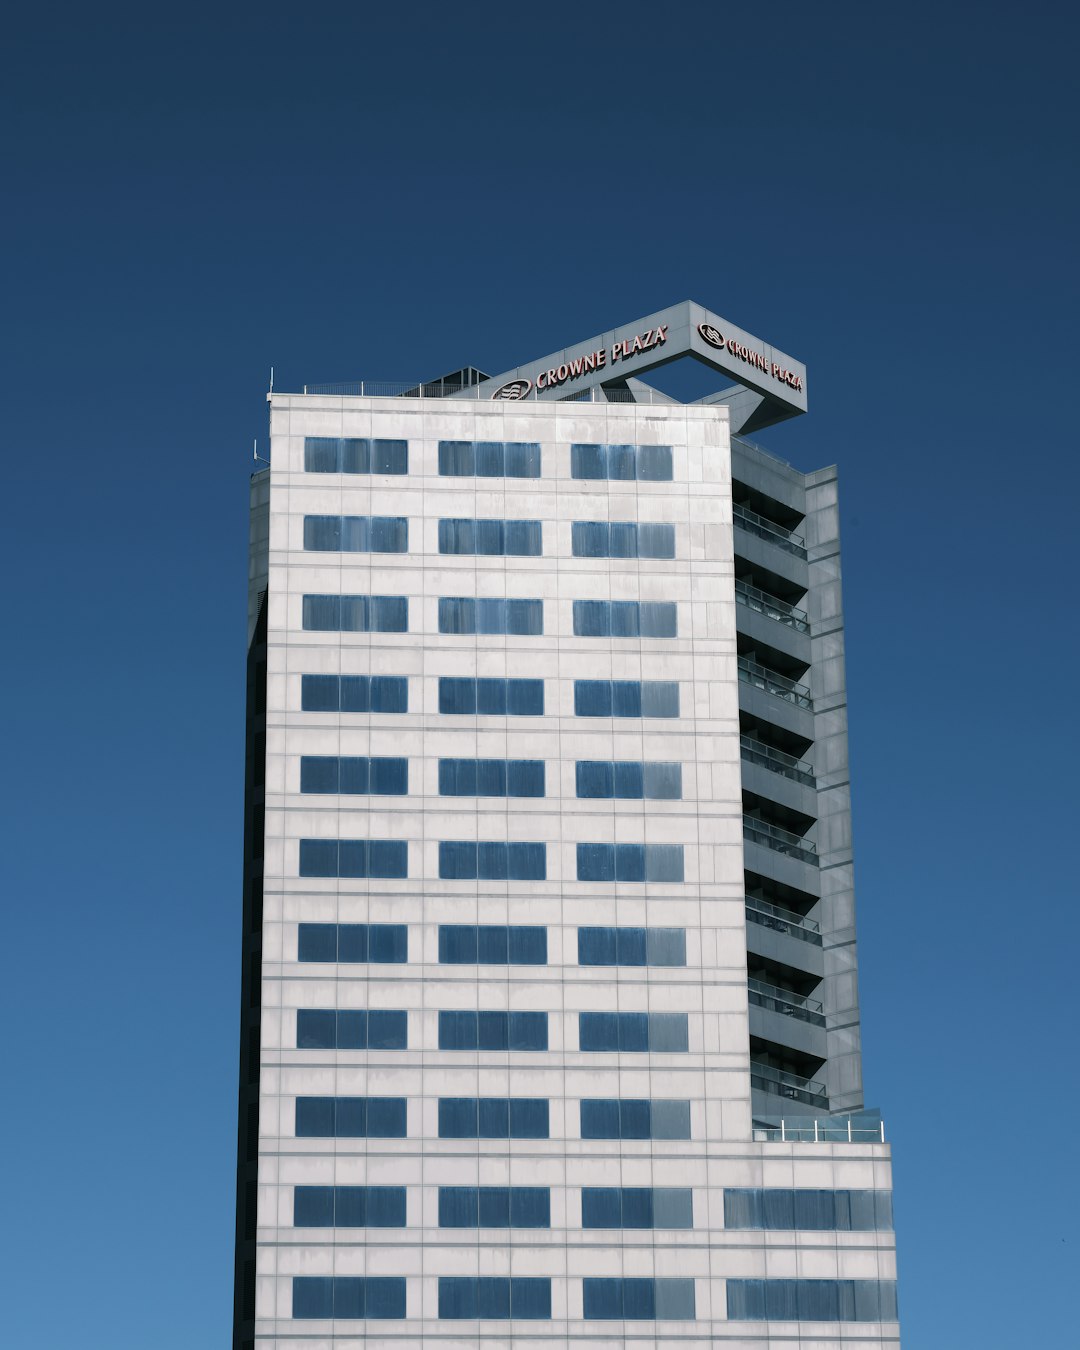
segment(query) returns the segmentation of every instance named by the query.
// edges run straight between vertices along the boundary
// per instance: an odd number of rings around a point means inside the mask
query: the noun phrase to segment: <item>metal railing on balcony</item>
[[[776,773],[812,788],[817,785],[812,765],[764,744],[745,734],[741,734],[740,739],[741,757],[746,761],[760,765]]]
[[[819,862],[815,844],[801,836],[792,833],[752,817],[744,816],[744,837],[780,853],[817,866]]]
[[[822,1003],[752,978],[748,978],[748,996],[750,1004],[787,1015],[820,1027],[826,1026]]]
[[[826,1086],[819,1082],[808,1080],[794,1074],[752,1061],[750,1067],[752,1086],[766,1092],[799,1101],[809,1105],[821,1106],[827,1109],[828,1101]]]
[[[736,602],[788,626],[801,633],[809,633],[810,627],[806,612],[791,605],[786,602],[740,580],[736,580],[734,584]]]
[[[755,1142],[843,1143],[885,1143],[885,1125],[875,1111],[842,1115],[819,1117],[760,1117],[753,1120],[753,1137]]]
[[[809,688],[777,672],[771,670],[745,657],[738,657],[738,678],[742,681],[792,703],[796,706],[812,711],[814,706]]]
[[[776,545],[782,549],[804,560],[808,557],[803,537],[788,530],[778,524],[759,515],[748,508],[737,503],[733,507],[733,519],[736,527]]]
[[[815,946],[822,947],[822,939],[819,926],[817,922],[765,901],[749,896],[745,898],[746,917],[749,921],[771,930],[786,934]]]

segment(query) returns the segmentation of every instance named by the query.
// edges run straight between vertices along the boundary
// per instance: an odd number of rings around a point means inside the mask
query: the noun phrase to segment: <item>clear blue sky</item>
[[[227,1344],[230,1319],[239,965],[247,490],[252,437],[265,438],[268,369],[286,389],[308,380],[428,378],[467,362],[495,371],[690,296],[808,363],[811,415],[760,438],[802,468],[841,463],[867,1093],[894,1140],[905,1349],[1073,1344],[1076,1268],[1076,623],[1065,580],[1076,570],[1076,15],[1064,5],[713,4],[507,7],[503,5],[24,6],[7,18],[0,64],[4,529],[4,1080],[0,1338],[11,1347],[189,1350]]]

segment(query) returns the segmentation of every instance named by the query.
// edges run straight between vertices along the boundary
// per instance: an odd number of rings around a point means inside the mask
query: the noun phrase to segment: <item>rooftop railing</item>
[[[874,1111],[847,1115],[816,1117],[767,1117],[753,1119],[753,1137],[756,1142],[843,1143],[885,1143],[885,1124]]]
[[[802,708],[812,711],[814,706],[809,688],[777,672],[771,670],[745,657],[737,657],[738,678],[742,681]]]
[[[761,926],[788,935],[816,946],[822,946],[822,940],[819,924],[815,921],[765,901],[749,896],[745,898],[746,916],[748,920]]]
[[[779,547],[795,556],[805,560],[807,553],[803,537],[735,502],[733,506],[733,519],[736,526]]]
[[[808,1080],[794,1074],[751,1061],[750,1069],[752,1086],[766,1092],[808,1104],[827,1107],[828,1100],[826,1086],[819,1082]]]
[[[781,775],[810,787],[816,787],[816,782],[812,765],[793,756],[777,750],[760,742],[745,734],[740,735],[740,752],[743,759],[759,765]]]
[[[810,627],[807,613],[791,605],[786,602],[740,580],[736,580],[734,584],[736,602],[792,628],[801,633],[809,633]]]
[[[744,837],[761,844],[777,852],[817,866],[819,862],[814,843],[800,836],[752,817],[744,816]]]
[[[751,1004],[822,1027],[826,1026],[822,1003],[752,978],[748,978],[748,997]]]

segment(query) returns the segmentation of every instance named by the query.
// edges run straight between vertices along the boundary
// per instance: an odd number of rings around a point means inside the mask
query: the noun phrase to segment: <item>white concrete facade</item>
[[[756,1142],[752,1131],[730,441],[725,407],[273,395],[268,548],[257,586],[266,588],[265,820],[261,963],[255,1313],[248,1344],[325,1350],[383,1342],[406,1346],[510,1345],[681,1346],[898,1345],[896,1322],[729,1321],[725,1282],[734,1279],[895,1280],[893,1232],[725,1230],[724,1188],[892,1189],[887,1144]],[[551,1320],[440,1320],[439,1276],[549,1277]],[[550,1229],[460,1229],[438,1227],[438,1186],[550,1186]],[[294,1318],[294,1276],[405,1277],[405,1318],[389,1320]],[[585,1320],[582,1279],[595,1276],[694,1279],[694,1318],[639,1321]],[[292,1227],[295,1186],[405,1186],[406,1226],[381,1229]],[[693,1188],[693,1229],[582,1229],[582,1186]],[[439,1138],[440,1097],[545,1097],[550,1105],[550,1139],[478,1140]],[[408,1099],[405,1139],[297,1138],[295,1100],[307,1097],[388,1096]],[[407,1011],[407,1050],[298,1050],[297,1009],[398,1009]],[[578,1106],[583,1097],[689,1101],[689,1140],[583,1140]],[[409,960],[399,964],[314,964],[298,960],[298,923],[406,923]],[[547,928],[547,964],[534,966],[440,965],[439,924],[529,924]],[[578,966],[577,929],[584,924],[676,928],[686,931],[686,967]],[[440,1051],[438,1013],[445,1010],[546,1011],[547,1051]],[[687,1052],[587,1053],[578,1048],[579,1013],[615,1011],[687,1014]],[[446,840],[527,841],[546,844],[546,880],[525,882],[440,880],[439,843]],[[315,796],[299,791],[303,756],[407,756],[408,796]],[[676,761],[682,765],[682,800],[580,800],[574,791],[577,760]],[[409,873],[403,880],[300,877],[300,839],[405,840]],[[441,757],[544,760],[547,795],[535,799],[439,796]],[[439,676],[544,679],[544,716],[455,716],[439,713]],[[681,844],[683,882],[589,882],[577,880],[578,843]],[[303,674],[407,676],[406,714],[302,712]],[[440,635],[437,601],[449,595],[543,600],[542,636]],[[678,719],[575,717],[574,680],[678,680]],[[542,557],[445,556],[438,552],[438,521],[447,517],[541,521]],[[408,441],[407,476],[304,473],[304,437],[382,437]],[[305,552],[305,515],[407,517],[409,551],[399,554]],[[407,633],[305,632],[304,595],[407,596]],[[575,600],[675,602],[679,625],[673,639],[575,637]],[[672,482],[572,480],[569,447],[577,442],[672,447]],[[575,520],[673,524],[674,560],[578,558],[571,551]],[[440,477],[439,441],[539,442],[540,479]]]

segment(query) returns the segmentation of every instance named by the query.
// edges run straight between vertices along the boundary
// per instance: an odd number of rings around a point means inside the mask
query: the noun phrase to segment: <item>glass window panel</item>
[[[393,713],[405,713],[408,709],[408,681],[406,677],[388,677],[372,677],[370,683],[370,704],[372,712]]]
[[[337,961],[337,926],[332,924],[301,923],[298,927],[298,961],[331,962]]]
[[[575,682],[574,690],[575,704],[575,716],[600,716],[607,717],[612,715],[612,686],[610,681],[590,681],[580,680]]]
[[[336,1040],[338,1049],[364,1049],[368,1047],[368,1013],[363,1010],[339,1010],[336,1015]]]
[[[335,1135],[340,1138],[364,1138],[369,1134],[368,1099],[361,1097],[339,1097],[334,1100],[335,1122]]]
[[[511,1317],[511,1292],[510,1279],[506,1277],[479,1277],[477,1281],[478,1291],[478,1314],[479,1318],[505,1319]]]
[[[355,924],[346,924],[337,926],[337,960],[344,962],[367,962],[370,958],[369,953],[372,934],[367,925]]]
[[[445,714],[474,714],[477,710],[477,681],[467,678],[442,677],[439,681],[439,712]]]
[[[622,1281],[616,1278],[584,1277],[583,1282],[583,1312],[585,1320],[608,1320],[621,1319],[623,1315]]]
[[[617,1051],[619,1047],[619,1014],[612,1012],[581,1012],[579,1016],[579,1049],[583,1052],[602,1052]]]
[[[440,597],[438,603],[438,620],[440,634],[470,634],[476,632],[476,603],[473,599],[458,597]]]
[[[314,473],[339,473],[341,461],[339,443],[336,438],[316,437],[306,437],[304,444],[305,459],[304,466],[305,472]]]
[[[448,1010],[439,1012],[439,1048],[446,1050],[470,1051],[477,1049],[477,1013],[472,1011],[456,1011]]]
[[[473,476],[475,472],[475,451],[472,442],[454,441],[440,441],[438,449],[439,475],[444,476]]]
[[[653,1120],[652,1104],[646,1099],[625,1099],[619,1102],[619,1126],[620,1134],[616,1136],[625,1139],[646,1139],[652,1137],[661,1137],[656,1135]]]
[[[340,596],[340,621],[339,626],[342,631],[369,631],[372,625],[369,597],[363,596],[347,596]]]
[[[795,1189],[793,1193],[793,1227],[797,1229],[830,1231],[837,1228],[837,1209],[835,1192],[826,1190]]]
[[[478,1103],[476,1098],[440,1098],[438,1107],[439,1131],[439,1138],[477,1138]]]
[[[682,967],[686,965],[686,939],[685,930],[672,928],[650,928],[647,932],[647,962],[650,966],[669,967]]]
[[[303,600],[303,613],[302,618],[303,628],[308,631],[338,631],[341,627],[341,597],[324,595],[304,595]]]
[[[613,881],[615,877],[615,849],[613,845],[597,844],[578,844],[576,848],[577,878],[582,881]]]
[[[321,1008],[297,1008],[296,1021],[296,1038],[297,1050],[332,1050],[338,1042],[338,1033],[335,1012],[321,1010]]]
[[[294,1191],[294,1213],[293,1226],[298,1227],[333,1227],[335,1223],[335,1209],[334,1188],[329,1186],[295,1186]]]
[[[547,965],[547,931],[545,927],[527,926],[514,926],[509,929],[509,949],[508,958],[510,964],[529,965]]]
[[[508,1228],[510,1224],[510,1187],[494,1186],[484,1186],[479,1188],[479,1226],[489,1228]]]
[[[508,846],[508,880],[546,880],[546,843],[513,843]]]
[[[372,840],[370,844],[370,877],[375,878],[402,879],[408,876],[408,847],[406,841]]]
[[[507,443],[505,447],[505,472],[507,477],[536,478],[541,477],[541,448],[539,443]]]
[[[336,757],[306,756],[301,758],[300,793],[337,793],[339,789],[339,761]]]
[[[657,1012],[649,1014],[649,1049],[658,1053],[681,1053],[688,1051],[688,1019],[686,1014]]]
[[[597,558],[606,556],[606,525],[594,522],[572,522],[572,556]]]
[[[545,762],[536,760],[510,760],[506,766],[508,795],[515,797],[529,797],[536,798],[545,796]]]
[[[670,524],[639,524],[637,528],[637,555],[643,558],[670,559],[675,558],[675,539],[674,526]]]
[[[649,1023],[650,1019],[648,1014],[643,1012],[628,1012],[617,1014],[618,1022],[618,1049],[625,1052],[644,1052],[650,1048]]]
[[[746,1280],[729,1278],[726,1282],[727,1314],[729,1320],[763,1320],[765,1316],[765,1280]]]
[[[373,550],[373,528],[374,522],[367,517],[346,517],[340,519],[339,539],[338,548],[343,552],[367,552]]]
[[[643,608],[638,602],[614,601],[610,605],[610,631],[612,637],[637,637],[641,630],[641,612]]]
[[[384,596],[372,596],[371,603],[373,612],[372,623],[372,631],[401,633],[408,632],[408,597]]]
[[[657,1228],[688,1229],[693,1228],[692,1201],[692,1189],[659,1187],[652,1190],[654,1223]]]
[[[614,797],[621,799],[641,799],[644,791],[643,765],[639,762],[629,761],[616,761],[613,766],[614,776]]]
[[[630,522],[612,522],[608,529],[608,537],[607,556],[614,558],[634,558],[638,556],[638,527]]]
[[[475,552],[482,556],[500,556],[506,552],[506,527],[503,521],[496,519],[480,519],[475,522],[475,531],[476,537]]]
[[[304,516],[304,549],[308,551],[340,551],[342,539],[342,523],[340,517],[322,516]]]
[[[657,681],[646,681],[641,685],[641,702],[640,715],[645,717],[668,718],[677,718],[679,714],[679,687],[677,682]]]
[[[369,930],[370,955],[368,959],[374,963],[405,963],[408,959],[408,925],[371,924]],[[340,938],[341,954],[339,959],[343,961],[349,959],[344,953],[344,939]]]
[[[682,800],[682,765],[677,762],[650,762],[643,765],[643,788],[645,798],[652,800]]]
[[[478,1104],[478,1132],[480,1138],[495,1139],[507,1138],[511,1136],[510,1117],[510,1102],[505,1098],[480,1098]]]
[[[406,440],[375,438],[371,443],[371,472],[396,475],[404,475],[408,473],[408,444]]]
[[[407,1134],[407,1102],[405,1098],[373,1097],[368,1099],[368,1135],[373,1138],[404,1138]]]
[[[540,716],[544,715],[544,683],[542,679],[511,679],[506,682],[507,704],[507,713],[511,715]]]
[[[488,441],[481,441],[476,443],[476,476],[499,477],[504,476],[505,464],[504,442]]]
[[[475,794],[481,796],[492,796],[505,797],[507,793],[507,765],[504,760],[488,759],[480,759],[475,762]]]
[[[340,453],[340,472],[354,474],[368,474],[371,470],[371,460],[370,441],[365,438],[344,438],[338,442]]]
[[[452,1186],[441,1186],[439,1190],[439,1226],[450,1228],[474,1228],[478,1226],[478,1187]]]
[[[581,1192],[582,1214],[582,1227],[587,1230],[600,1228],[615,1229],[622,1226],[621,1191],[617,1188],[607,1187],[603,1188],[591,1187],[584,1187]]]
[[[317,1138],[333,1137],[335,1121],[335,1102],[333,1098],[325,1097],[297,1097],[296,1102],[296,1122],[295,1133],[298,1138]]]
[[[571,479],[588,480],[601,480],[606,478],[606,457],[603,452],[603,446],[596,444],[572,444],[571,449]]]
[[[335,1188],[335,1213],[334,1224],[338,1227],[366,1227],[368,1222],[367,1207],[367,1193],[364,1187],[343,1186]]]
[[[792,1230],[794,1226],[794,1200],[792,1190],[783,1188],[768,1188],[762,1191],[762,1209],[764,1228],[771,1230]]]
[[[516,599],[506,601],[507,622],[506,627],[507,633],[517,635],[543,635],[543,602],[539,600],[528,600]]]
[[[637,478],[642,481],[673,481],[673,462],[671,446],[643,446],[638,448],[637,461]]]
[[[612,712],[615,717],[640,717],[642,713],[642,701],[643,687],[640,681],[613,681],[612,686]]]
[[[407,1012],[403,1010],[371,1010],[368,1014],[368,1047],[372,1050],[395,1050],[407,1048]]]
[[[845,1193],[850,1207],[849,1227],[851,1231],[872,1231],[876,1228],[875,1199],[875,1193],[871,1190],[855,1190]]]
[[[677,605],[671,602],[642,602],[639,608],[640,636],[648,638],[673,638],[677,636]]]
[[[613,767],[609,761],[578,761],[576,765],[576,790],[578,798],[611,798],[614,792]]]
[[[512,1098],[509,1103],[510,1137],[520,1139],[549,1139],[549,1102],[545,1099],[521,1098]]]
[[[548,1047],[548,1021],[546,1012],[530,1011],[514,1011],[509,1014],[509,1049],[523,1051],[546,1051]]]
[[[293,1278],[292,1291],[292,1318],[297,1319],[325,1319],[334,1317],[334,1278],[329,1276],[299,1276]]]
[[[339,698],[340,688],[338,676],[304,675],[302,679],[301,704],[303,711],[337,711],[339,707]]]
[[[636,476],[636,448],[631,445],[608,445],[607,450],[607,477],[612,480],[633,480]]]
[[[408,552],[408,522],[406,518],[398,517],[373,517],[371,521],[371,533],[370,548],[372,552],[404,554]]]
[[[622,966],[645,966],[647,962],[647,945],[645,928],[625,927],[617,930],[618,964]]]
[[[366,757],[347,757],[338,760],[339,780],[338,790],[344,794],[367,794],[371,785],[371,773],[372,765]]]
[[[620,1139],[620,1121],[619,1102],[611,1099],[583,1099],[580,1104],[580,1131],[582,1139]]]
[[[402,1186],[387,1187],[381,1186],[367,1187],[367,1227],[406,1227],[406,1188]]]
[[[573,602],[573,625],[575,635],[589,637],[609,636],[611,619],[609,603],[604,601],[588,601],[578,600]]]
[[[492,880],[506,880],[508,876],[508,847],[506,843],[491,841],[483,841],[476,844],[477,856],[476,874],[479,879]]]
[[[505,600],[490,598],[480,598],[475,601],[476,611],[476,626],[475,631],[480,634],[500,634],[507,631],[506,605]]]
[[[890,1231],[894,1228],[892,1202],[892,1192],[888,1190],[878,1190],[874,1192],[875,1198],[875,1228],[882,1231]]]
[[[579,927],[578,932],[578,964],[584,966],[613,966],[618,964],[617,947],[617,930],[612,927]]]
[[[513,1187],[510,1191],[510,1224],[514,1228],[550,1229],[550,1190],[546,1187]]]
[[[369,1277],[365,1280],[366,1314],[367,1319],[404,1319],[406,1304],[406,1282],[404,1277]],[[335,1305],[335,1315],[340,1316],[337,1310]]]
[[[506,553],[510,556],[542,556],[542,526],[540,521],[507,521],[506,526]]]
[[[439,962],[449,964],[468,964],[475,963],[477,959],[477,929],[472,925],[439,925]]]
[[[477,879],[477,844],[460,841],[442,841],[439,845],[439,877],[445,879]]]
[[[654,1225],[654,1216],[653,1193],[651,1188],[637,1187],[626,1187],[619,1192],[621,1200],[621,1226],[630,1229],[651,1229]]]
[[[841,1286],[849,1282],[843,1281],[806,1279],[768,1281],[766,1289],[766,1310],[768,1315],[779,1320],[838,1321],[846,1310],[842,1306]]]
[[[507,681],[503,679],[493,679],[481,678],[476,680],[476,712],[485,715],[505,715],[507,707]]]
[[[649,845],[645,851],[645,867],[647,880],[654,882],[684,882],[684,851],[682,845]]]
[[[657,1319],[670,1320],[692,1320],[696,1317],[694,1280],[687,1278],[664,1278],[655,1280],[655,1315]]]
[[[509,1043],[509,1015],[505,1012],[497,1012],[486,1011],[478,1013],[478,1025],[477,1040],[478,1048],[482,1050],[507,1050]]]
[[[652,1319],[656,1317],[656,1282],[648,1278],[627,1278],[622,1281],[623,1287],[623,1314],[626,1319]]]
[[[331,840],[301,840],[299,852],[300,862],[299,872],[301,877],[333,877],[337,875],[338,861],[338,842]]]
[[[478,928],[477,959],[480,964],[506,964],[512,960],[513,931],[502,925],[483,925]]]
[[[510,1277],[511,1297],[511,1314],[516,1320],[550,1320],[551,1313],[550,1279],[534,1277]]]
[[[645,858],[646,852],[644,845],[620,844],[615,846],[615,878],[620,881],[633,882],[644,881],[646,876]]]
[[[477,1318],[479,1309],[479,1294],[478,1281],[472,1277],[452,1277],[440,1276],[438,1284],[438,1315],[440,1319],[455,1320]]]
[[[371,682],[368,676],[342,676],[339,682],[340,688],[339,699],[341,711],[368,713],[371,709]]]
[[[651,1103],[652,1113],[652,1137],[659,1140],[664,1139],[670,1140],[687,1139],[691,1138],[690,1125],[690,1105],[688,1101],[672,1100],[656,1100]]]
[[[761,1192],[760,1188],[726,1188],[724,1192],[724,1227],[733,1230],[759,1230],[763,1228],[763,1213]]]

